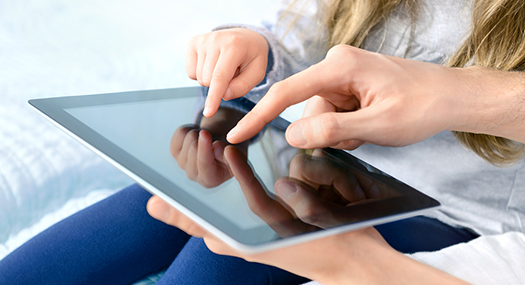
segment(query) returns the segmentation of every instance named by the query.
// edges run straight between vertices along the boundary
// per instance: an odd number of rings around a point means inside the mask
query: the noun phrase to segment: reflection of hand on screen
[[[323,228],[327,228],[355,221],[357,217],[353,215],[353,206],[360,205],[379,199],[388,199],[399,195],[385,184],[374,178],[374,174],[361,167],[354,167],[335,158],[320,150],[314,150],[299,153],[291,161],[289,178],[282,178],[278,180],[275,187],[276,191],[296,217],[309,224]]]
[[[290,164],[290,172],[289,177],[302,181],[314,189],[323,199],[341,204],[348,204],[352,203],[370,201],[373,199],[385,199],[400,195],[384,183],[385,180],[391,180],[387,176],[377,173],[370,172],[354,158],[349,156],[347,161],[343,161],[332,156],[323,150],[319,149],[302,151],[293,158]],[[383,182],[379,181],[379,176]]]
[[[224,148],[228,144],[225,139],[225,135],[236,123],[244,114],[238,110],[227,108],[220,108],[218,112],[213,116],[209,118],[203,117],[199,123],[201,125],[187,125],[179,127],[175,132],[172,137],[170,146],[172,155],[177,161],[179,166],[185,171],[188,178],[199,183],[204,187],[209,188],[218,186],[232,177],[228,166],[224,160]],[[237,145],[243,152],[247,151],[248,142]]]
[[[320,150],[314,150],[312,155],[302,152],[296,155],[290,162],[290,168],[289,177],[302,182],[308,185],[323,199],[341,205],[346,205],[350,203],[362,200],[368,198],[361,186],[357,178],[350,167],[326,155]]]
[[[196,125],[179,127],[172,136],[170,148],[173,156],[177,161],[178,165],[185,171],[188,178],[198,183],[207,188],[215,187],[226,181],[232,177],[229,168],[224,160],[223,152],[226,143],[220,140],[212,141],[211,135],[208,131],[202,130]]]
[[[290,177],[283,177],[277,180],[275,187],[278,196],[274,199],[270,197],[257,179],[253,171],[247,163],[246,155],[235,148],[229,146],[225,148],[224,156],[230,167],[232,173],[239,182],[241,188],[251,210],[269,225],[276,232],[283,237],[317,230],[321,228],[329,228],[343,224],[359,221],[365,216],[370,216],[374,208],[369,209],[360,207],[358,209],[353,206],[366,204],[368,202],[391,198],[399,195],[385,184],[374,178],[373,174],[367,173],[365,169],[355,168],[320,151],[314,151],[312,156],[302,152],[294,157],[290,165]]]
[[[224,155],[231,169],[231,171],[236,178],[240,185],[251,211],[261,218],[264,221],[278,234],[282,237],[293,236],[302,233],[309,232],[319,229],[316,227],[305,223],[295,218],[293,214],[280,202],[269,197],[264,188],[256,177],[253,171],[247,162],[247,157],[239,149],[228,145],[225,149]]]

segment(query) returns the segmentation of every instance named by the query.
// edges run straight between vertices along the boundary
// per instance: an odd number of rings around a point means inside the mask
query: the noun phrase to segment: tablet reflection
[[[282,237],[359,222],[370,218],[379,217],[399,211],[403,204],[394,202],[401,195],[382,182],[373,178],[365,168],[354,168],[343,162],[330,156],[324,150],[315,150],[310,153],[301,151],[291,160],[289,176],[278,179],[275,186],[276,190],[280,195],[272,199],[264,189],[247,163],[244,155],[236,147],[227,147],[226,153],[231,169],[239,183],[251,210],[269,225],[276,232]]]
[[[199,124],[185,125],[179,127],[173,134],[170,145],[171,154],[176,160],[180,168],[184,170],[189,179],[197,182],[206,188],[213,188],[232,178],[231,172],[224,158],[224,149],[228,144],[225,138],[228,132],[244,114],[240,111],[228,108],[220,108],[214,116],[210,118],[204,117],[200,120]],[[242,152],[246,154],[249,142],[246,142],[235,146]]]
[[[378,173],[371,172],[350,155],[345,161],[335,157],[325,150],[295,150],[295,154],[287,166],[287,173],[276,180],[275,189],[282,197],[270,194],[257,178],[248,162],[247,155],[249,142],[231,146],[226,142],[225,135],[244,114],[233,109],[221,108],[217,114],[211,118],[203,118],[199,124],[181,126],[172,134],[171,151],[179,166],[185,171],[188,178],[207,188],[215,187],[236,176],[251,211],[257,215],[282,237],[290,236],[370,219],[398,212],[403,208],[403,203],[396,203],[396,198],[401,197],[400,193],[387,186],[388,179],[394,179]]]

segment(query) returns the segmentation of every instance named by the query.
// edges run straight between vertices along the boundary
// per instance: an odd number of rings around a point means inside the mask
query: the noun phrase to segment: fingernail
[[[380,192],[377,185],[375,184],[374,183],[370,189],[371,193],[371,194],[373,198],[380,198]]]
[[[226,91],[224,98],[224,99],[228,100],[233,98],[233,93],[231,89],[229,87]]]
[[[205,106],[204,110],[203,111],[203,115],[207,117],[209,117],[211,113],[211,108],[209,106]]]
[[[224,150],[220,145],[216,144],[217,145],[213,145],[212,147],[214,155],[214,157],[216,160],[220,160],[222,156]]]
[[[275,188],[276,193],[284,200],[287,201],[289,200],[291,196],[297,192],[297,188],[290,184],[292,182],[281,182],[276,185]]]
[[[294,124],[296,125],[293,125],[288,129],[287,136],[289,143],[297,147],[305,146],[307,142],[305,136],[304,138],[303,129],[299,124]]]
[[[199,138],[199,143],[206,143],[205,135],[203,135],[204,130],[200,130],[202,131],[199,131],[199,135],[198,140]]]
[[[235,127],[230,130],[227,134],[226,138],[229,143],[230,141],[230,139],[236,135],[238,133],[239,129],[236,125]]]
[[[366,199],[366,196],[364,191],[358,183],[355,189],[355,192],[357,200],[362,200]]]
[[[221,154],[222,154],[222,150],[217,147],[216,146],[213,150],[214,156],[214,158],[218,159]]]

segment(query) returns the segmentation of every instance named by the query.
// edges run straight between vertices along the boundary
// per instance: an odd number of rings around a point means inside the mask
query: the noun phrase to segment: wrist
[[[524,126],[525,116],[522,111],[525,101],[523,98],[525,94],[525,77],[523,73],[517,72],[500,71],[488,68],[476,66],[460,69],[462,74],[457,82],[461,87],[456,90],[461,90],[454,96],[458,96],[459,105],[456,109],[457,113],[454,126],[450,128],[451,130],[475,133],[480,133],[503,137],[521,142],[525,142],[525,137],[521,129]]]
[[[382,275],[385,268],[383,262],[384,257],[390,260],[389,256],[402,255],[389,246],[378,232],[373,228],[368,228],[363,230],[352,232],[334,237],[342,240],[332,242],[337,245],[337,253],[331,254],[333,260],[330,264],[330,266],[315,274],[314,279],[325,285],[348,284],[379,284],[377,278]]]
[[[332,261],[330,269],[316,275],[314,279],[325,285],[348,284],[459,284],[466,284],[466,283],[444,272],[415,260],[391,248],[378,232],[373,228],[369,228],[355,233],[350,239],[340,235],[345,240],[336,243],[340,246],[337,247],[338,253],[334,255],[334,259],[340,259]],[[354,235],[365,235],[360,237]]]

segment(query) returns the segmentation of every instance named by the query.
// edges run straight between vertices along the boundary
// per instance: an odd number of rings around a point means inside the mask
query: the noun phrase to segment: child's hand
[[[197,80],[203,86],[210,87],[203,114],[207,117],[214,115],[219,107],[221,99],[229,100],[243,96],[264,79],[266,71],[268,52],[269,48],[266,39],[258,33],[248,29],[235,28],[233,29],[221,30],[193,37],[188,46],[186,57],[186,68],[188,76],[192,79]]]

